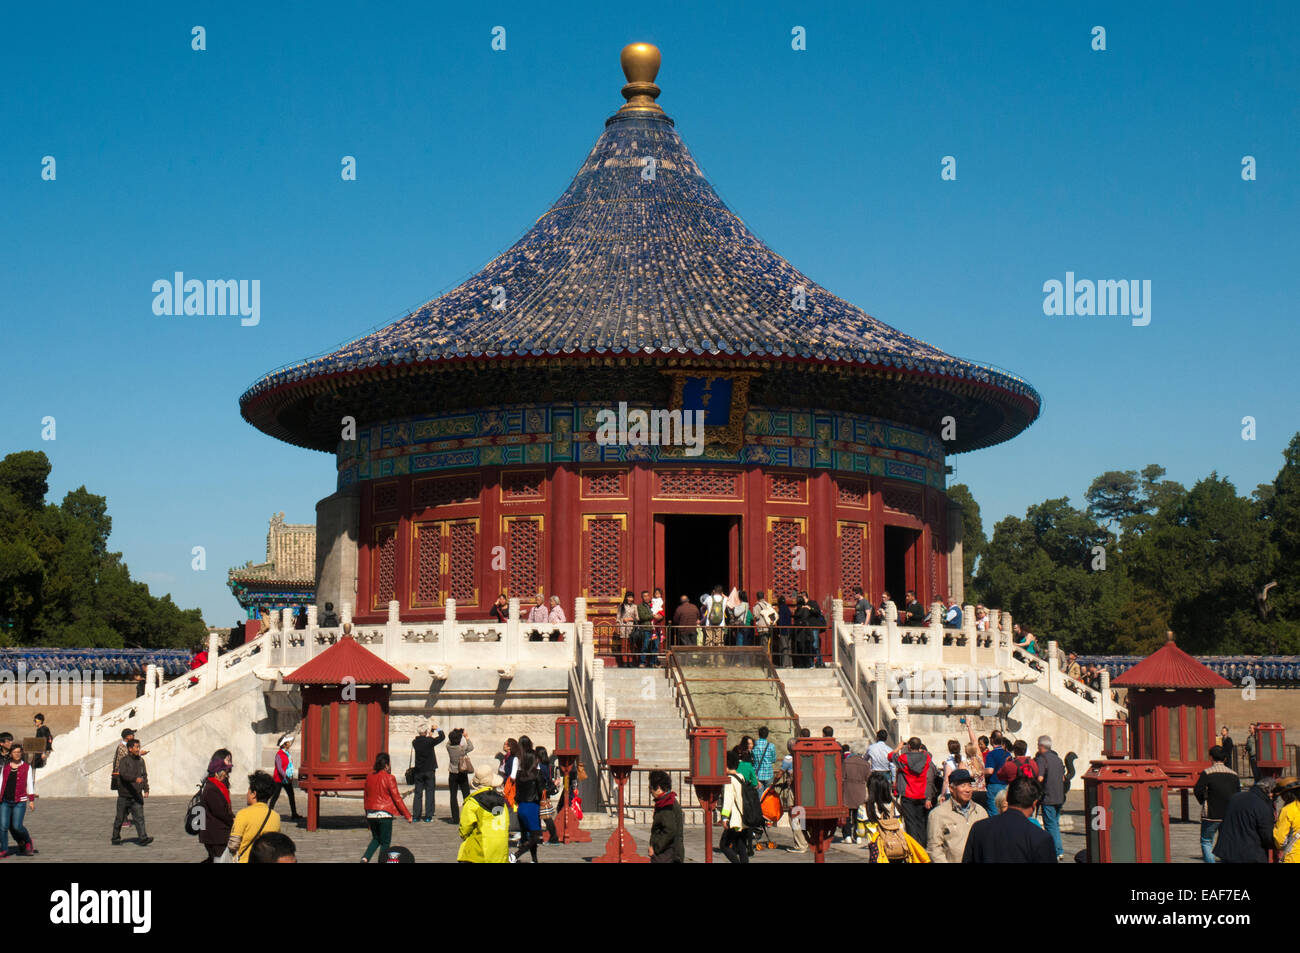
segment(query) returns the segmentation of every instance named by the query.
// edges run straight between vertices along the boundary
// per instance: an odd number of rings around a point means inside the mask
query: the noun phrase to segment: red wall
[[[402,605],[402,618],[441,619],[443,597],[458,591],[458,616],[483,619],[498,591],[519,596],[526,610],[531,604],[533,583],[539,580],[548,595],[558,595],[568,614],[577,595],[587,596],[592,614],[611,613],[621,590],[662,587],[663,539],[655,514],[700,513],[740,516],[741,524],[732,541],[732,564],[741,563],[741,578],[728,581],[745,589],[773,591],[775,536],[784,533],[806,548],[807,570],[797,573],[797,584],[818,600],[849,595],[856,580],[875,601],[885,584],[883,526],[896,525],[920,531],[908,574],[924,603],[936,592],[947,596],[946,499],[939,491],[876,477],[755,467],[576,464],[499,468],[381,479],[362,483],[357,622],[373,623],[384,619],[390,589]],[[603,579],[607,592],[591,591]]]

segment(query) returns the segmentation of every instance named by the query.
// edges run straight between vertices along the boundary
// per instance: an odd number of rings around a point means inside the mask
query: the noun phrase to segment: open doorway
[[[915,554],[920,535],[919,531],[897,526],[885,526],[884,531],[884,553],[885,587],[901,613],[905,607],[905,595],[907,591],[916,589]],[[918,593],[918,597],[924,603],[927,597]]]
[[[664,527],[664,553],[663,576],[667,611],[670,618],[681,596],[685,594],[694,602],[718,583],[728,589],[738,581],[739,567],[731,565],[731,537],[739,517],[720,515],[664,514],[658,516]]]

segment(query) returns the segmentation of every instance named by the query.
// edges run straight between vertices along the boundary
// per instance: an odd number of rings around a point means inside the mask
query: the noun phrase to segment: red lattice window
[[[385,609],[394,596],[397,547],[397,528],[394,524],[375,528],[375,537],[373,589],[372,610]]]
[[[541,518],[522,518],[508,520],[507,584],[509,593],[522,599],[529,598],[544,586],[540,570],[541,532]]]
[[[528,472],[505,473],[502,478],[502,490],[503,498],[509,500],[539,500],[544,498],[545,475],[539,471],[527,471]]]
[[[450,524],[449,539],[448,594],[460,605],[476,605],[478,601],[477,570],[477,521],[457,521]]]
[[[416,555],[415,563],[416,581],[414,596],[412,603],[412,607],[437,606],[442,603],[441,577],[443,573],[441,555],[442,550],[441,523],[415,523]]]
[[[772,501],[789,502],[804,502],[806,483],[805,478],[784,474],[770,474],[768,478],[768,499]]]
[[[738,473],[723,471],[676,470],[658,470],[658,495],[662,497],[683,497],[694,498],[725,497],[738,498]]]
[[[838,483],[838,503],[841,505],[868,508],[870,504],[869,485],[867,481],[841,479]]]
[[[806,549],[801,548],[801,522],[796,520],[773,520],[770,525],[769,537],[773,599],[784,594],[788,598],[791,593],[800,590],[803,573],[806,569]]]
[[[616,518],[591,518],[588,522],[588,573],[587,588],[590,598],[616,600],[623,596],[621,570],[621,563],[623,532],[623,520]]]
[[[625,472],[618,470],[604,470],[585,473],[583,477],[585,485],[583,495],[590,498],[601,497],[623,497],[627,495],[624,486]]]
[[[919,519],[922,511],[920,491],[900,487],[887,485],[882,490],[882,501],[885,508],[914,516]]]
[[[413,506],[416,511],[425,509],[457,504],[478,502],[481,485],[479,475],[469,475],[456,477],[422,479],[415,481],[413,489]]]
[[[867,529],[863,523],[842,523],[840,527],[840,598],[851,599],[854,586],[862,585],[865,592],[870,588],[866,577]]]
[[[395,512],[397,508],[399,491],[397,482],[394,481],[375,485],[373,489],[373,510],[374,514]]]

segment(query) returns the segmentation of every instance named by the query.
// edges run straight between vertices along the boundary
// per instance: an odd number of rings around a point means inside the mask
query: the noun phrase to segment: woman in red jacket
[[[385,856],[391,843],[393,818],[403,816],[409,824],[413,819],[402,798],[395,778],[391,772],[391,760],[385,751],[376,756],[372,772],[366,779],[363,804],[371,839],[362,857],[361,862],[368,862],[376,850],[381,850],[381,857]]]
[[[0,857],[9,857],[8,837],[11,832],[15,839],[14,852],[29,856],[35,853],[34,844],[23,822],[28,806],[36,801],[35,775],[31,767],[25,760],[22,745],[14,742],[8,753],[8,757],[0,769]]]

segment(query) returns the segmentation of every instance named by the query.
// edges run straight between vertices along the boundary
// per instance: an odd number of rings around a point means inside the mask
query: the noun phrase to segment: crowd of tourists
[[[610,653],[621,667],[650,667],[659,665],[667,648],[679,646],[730,647],[761,647],[782,667],[810,667],[821,664],[827,620],[819,603],[805,592],[791,592],[770,602],[765,591],[756,591],[752,600],[746,590],[733,587],[728,593],[720,583],[694,601],[683,593],[669,615],[662,589],[642,590],[639,600],[632,590],[627,591],[615,614]]]

